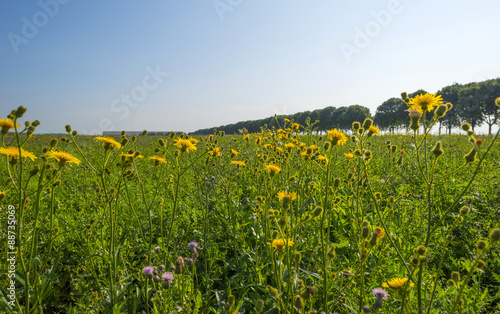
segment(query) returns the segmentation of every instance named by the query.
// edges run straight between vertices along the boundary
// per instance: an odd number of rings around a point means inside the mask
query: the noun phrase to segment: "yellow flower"
[[[288,122],[287,123],[291,121],[287,118],[286,119],[285,117],[284,122]]]
[[[347,140],[347,139],[346,135],[342,132],[338,131],[335,127],[335,129],[328,131],[328,138],[331,142],[333,146],[339,145],[342,146],[346,144]]]
[[[197,150],[196,146],[190,140],[186,139],[177,138],[175,141],[174,145],[180,148],[181,152],[188,152],[191,150]]]
[[[10,147],[6,148],[0,148],[0,154],[6,155],[12,159],[19,159],[19,149],[16,147]],[[33,162],[36,158],[36,156],[32,153],[21,148],[21,154],[23,158],[27,158],[28,156]]]
[[[378,128],[374,125],[371,125],[368,130],[368,136],[371,136],[375,134],[375,135],[380,134],[380,132]]]
[[[229,163],[237,165],[237,167],[245,167],[246,165],[245,161],[232,161]]]
[[[117,142],[117,141],[110,137],[104,136],[103,137],[99,136],[97,137],[95,137],[94,140],[103,142],[106,150],[107,149],[114,147],[119,149],[121,148],[121,144]]]
[[[51,151],[47,153],[47,157],[55,159],[58,161],[60,166],[64,166],[67,163],[74,163],[78,165],[80,164],[80,160],[70,154],[66,152],[60,151]]]
[[[292,129],[298,130],[300,128],[300,124],[296,123],[292,123],[291,126]]]
[[[193,138],[189,138],[188,140],[194,145],[196,145],[199,141],[197,139]]]
[[[158,156],[150,156],[149,159],[154,161],[155,165],[159,165],[161,163],[165,163],[167,162],[166,159],[163,158]]]
[[[435,106],[438,106],[443,103],[442,96],[440,95],[436,96],[436,94],[432,94],[426,93],[425,95],[421,94],[416,96],[413,98],[411,98],[409,103],[411,109],[418,109],[422,111],[422,112],[429,111],[429,112],[433,110]]]
[[[325,156],[321,155],[320,155],[317,157],[319,162],[324,163],[328,162],[328,160]]]
[[[344,153],[345,157],[349,159],[355,158],[353,157],[355,156],[351,153]]]
[[[285,143],[285,148],[288,150],[290,150],[295,147],[295,145],[291,143],[287,143],[286,145]]]
[[[393,278],[383,283],[381,287],[388,288],[390,287],[395,289],[402,290],[404,285],[405,285],[408,280],[408,278]],[[414,287],[415,285],[411,280],[409,284],[410,287]]]
[[[14,129],[15,126],[13,121],[9,119],[0,119],[0,125],[1,133],[3,134],[7,134],[10,129]],[[16,127],[19,127],[19,124],[16,123]]]
[[[378,241],[379,240],[384,237],[385,231],[379,227],[376,227],[374,230],[374,234],[378,235],[377,236]]]
[[[294,192],[288,193],[283,191],[279,191],[281,192],[278,192],[278,198],[283,202],[290,202],[296,199],[297,198],[297,194]]]
[[[247,134],[245,135],[244,135],[242,139],[245,140],[247,140],[248,141],[250,137],[250,136],[251,135]]]
[[[294,241],[289,239],[274,239],[273,241],[268,243],[269,244],[273,247],[279,249],[277,250],[282,251],[285,246],[292,246],[294,245]]]
[[[221,149],[218,147],[214,147],[210,152],[209,150],[209,154],[213,157],[217,157],[221,156]]]
[[[257,136],[256,140],[255,141],[256,144],[259,145],[261,144],[262,140],[260,136]]]
[[[235,157],[239,154],[236,150],[232,149],[231,150],[231,157]]]
[[[273,164],[269,164],[265,166],[268,173],[269,172],[270,175],[273,176],[281,171],[281,168],[278,166]]]

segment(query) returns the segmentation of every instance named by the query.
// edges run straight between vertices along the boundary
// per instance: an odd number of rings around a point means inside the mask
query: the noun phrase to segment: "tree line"
[[[245,121],[216,127],[217,131],[223,131],[228,134],[240,133],[244,128],[249,132],[259,132],[262,126],[279,128],[282,121],[286,118],[305,126],[307,118],[312,122],[319,121],[314,125],[317,131],[325,131],[332,128],[336,128],[345,131],[350,129],[353,121],[362,121],[366,118],[373,118],[375,123],[380,129],[392,131],[396,130],[407,129],[409,121],[407,109],[408,105],[400,98],[390,98],[378,106],[373,117],[368,108],[358,105],[345,106],[337,108],[332,106],[312,111],[305,111],[287,115],[280,115],[278,122],[274,116],[263,119]],[[453,109],[448,112],[444,118],[439,120],[439,133],[444,127],[450,135],[453,127],[458,127],[464,122],[469,122],[473,129],[484,124],[488,125],[490,135],[493,127],[498,121],[499,115],[499,109],[495,104],[495,99],[500,96],[500,78],[479,82],[475,82],[462,85],[457,83],[447,86],[438,91],[437,94],[442,96],[444,103],[449,102],[453,104]],[[214,128],[199,129],[191,134],[195,135],[210,134],[214,132]],[[418,90],[408,95],[411,98],[419,94],[425,94],[426,90]],[[431,120],[434,112],[429,112],[426,117]]]

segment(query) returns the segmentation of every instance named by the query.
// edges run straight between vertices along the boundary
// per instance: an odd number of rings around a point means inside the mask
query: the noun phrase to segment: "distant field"
[[[494,233],[489,239],[489,231],[500,226],[500,138],[486,135],[479,141],[472,135],[433,136],[381,135],[367,125],[356,137],[334,130],[322,136],[312,134],[313,126],[294,125],[291,120],[280,128],[236,136],[220,134],[192,138],[179,134],[167,136],[120,136],[106,137],[33,135],[21,146],[25,151],[33,153],[36,159],[14,157],[4,152],[0,157],[0,189],[6,197],[1,202],[1,243],[15,240],[14,250],[3,244],[0,249],[4,259],[11,250],[16,252],[15,276],[9,277],[9,263],[2,262],[2,311],[29,307],[33,313],[100,313],[107,312],[140,313],[312,313],[316,312],[362,313],[368,309],[385,313],[415,313],[429,309],[431,313],[492,313],[499,310],[500,260]],[[14,130],[3,137],[3,147],[18,147]],[[15,231],[9,239],[9,205],[15,205]],[[15,306],[8,305],[11,279],[15,279]]]

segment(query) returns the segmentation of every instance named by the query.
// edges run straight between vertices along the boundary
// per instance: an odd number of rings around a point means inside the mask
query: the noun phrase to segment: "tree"
[[[477,95],[479,91],[477,84],[472,84],[460,90],[459,95],[459,99],[457,109],[461,122],[468,122],[471,124],[472,130],[475,130],[475,127],[481,125],[484,120],[484,114],[482,108],[484,106],[482,103],[482,96],[478,97]]]
[[[377,109],[374,117],[374,121],[379,128],[384,129],[389,129],[393,128],[400,127],[406,123],[408,123],[408,117],[404,110],[407,110],[407,105],[402,99],[398,98],[390,98],[381,104]]]
[[[440,121],[448,130],[448,134],[451,135],[451,128],[460,126],[460,120],[458,112],[459,91],[464,87],[457,83],[452,84],[454,85],[447,86],[438,91],[438,94],[442,96],[443,100],[445,103],[449,102],[455,107],[446,113],[446,114]]]

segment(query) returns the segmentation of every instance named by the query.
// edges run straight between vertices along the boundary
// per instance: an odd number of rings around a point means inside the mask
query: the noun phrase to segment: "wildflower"
[[[371,309],[368,305],[364,305],[362,308],[363,312],[368,313],[372,312],[371,311]]]
[[[479,139],[476,139],[475,143],[477,148],[480,149],[482,145],[483,142],[482,139],[478,138]]]
[[[295,147],[296,146],[292,143],[287,143],[286,145],[285,143],[285,148],[290,151],[291,149]]]
[[[19,149],[16,147],[9,147],[7,148],[0,148],[0,154],[6,155],[7,156],[11,158],[11,160],[18,160],[19,158]],[[33,162],[36,158],[36,156],[32,153],[21,148],[21,154],[23,158],[30,158]]]
[[[232,149],[231,150],[231,157],[235,157],[239,154],[236,150]]]
[[[214,147],[210,152],[209,150],[209,154],[213,157],[218,157],[222,155],[221,150],[219,147]]]
[[[284,247],[287,246],[292,246],[294,245],[294,241],[293,240],[285,239],[274,239],[273,241],[269,243],[272,247],[276,248],[279,252],[283,252]]]
[[[288,193],[283,191],[279,191],[281,192],[278,192],[278,197],[283,204],[283,206],[286,210],[288,208],[291,202],[297,198],[297,194],[294,192]]]
[[[189,139],[185,139],[177,138],[175,141],[174,145],[180,148],[181,152],[183,153],[188,152],[191,150],[195,151],[197,149],[195,145],[191,140],[193,140],[193,138]]]
[[[415,97],[410,99],[409,105],[411,105],[410,109],[418,109],[422,111],[423,112],[427,111],[429,112],[433,110],[435,106],[438,106],[443,103],[442,96],[440,95],[426,93],[425,95],[421,94],[416,96]]]
[[[382,287],[387,288],[393,288],[399,290],[397,291],[402,291],[403,287],[404,287],[408,280],[408,278],[393,278],[384,283],[383,282]],[[416,285],[411,281],[410,280],[409,285],[410,287],[414,287]]]
[[[411,119],[411,121],[410,128],[415,131],[419,129],[420,128],[420,124],[419,121],[422,116],[422,110],[421,110],[417,108],[412,108],[407,111],[409,111],[409,115]]]
[[[154,269],[155,271],[154,267],[150,266],[148,266],[144,268],[142,272],[143,272],[143,275],[147,276],[149,278],[153,278],[154,274]]]
[[[68,153],[61,151],[50,151],[47,155],[47,157],[56,159],[59,163],[60,168],[61,167],[65,166],[66,163],[71,163],[80,164],[80,160]]]
[[[183,258],[180,256],[179,255],[174,264],[175,264],[174,269],[176,274],[180,274],[184,272],[184,269],[185,267]]]
[[[194,249],[198,247],[198,243],[194,241],[190,242],[187,244],[188,249],[189,248],[192,249]]]
[[[379,227],[376,227],[374,230],[372,237],[370,241],[371,246],[372,245],[374,245],[378,242],[377,241],[383,238],[385,233],[384,230]]]
[[[6,192],[4,192],[0,191],[0,202],[4,200],[6,197]]]
[[[351,159],[355,157],[354,156],[352,153],[344,153],[344,154],[347,159]]]
[[[156,166],[157,166],[161,163],[165,163],[167,162],[166,159],[163,158],[158,156],[150,156],[149,159],[154,161],[155,165]]]
[[[266,166],[266,170],[271,176],[272,177],[276,174],[280,172],[281,170],[282,169],[278,166],[274,164],[269,164],[267,165]]]
[[[381,288],[374,288],[372,292],[373,296],[377,297],[378,298],[382,298],[383,300],[387,300],[388,298],[388,292]]]
[[[126,153],[128,154],[123,153],[119,155],[121,156],[121,157],[133,159],[142,158],[144,158],[144,156],[140,155],[141,154],[131,153]],[[123,160],[125,160],[124,158]]]
[[[119,149],[122,147],[120,143],[117,142],[117,141],[110,137],[104,136],[97,136],[99,137],[95,137],[94,140],[103,142],[104,146],[106,150],[113,148],[117,148]]]
[[[380,134],[380,132],[378,128],[374,125],[371,125],[368,130],[368,134],[369,138],[370,136]]]
[[[7,134],[10,129],[14,129],[14,127],[19,127],[19,124],[16,123],[16,126],[13,121],[9,119],[0,119],[0,122],[1,134]]]
[[[173,274],[170,272],[165,272],[164,274],[163,272],[161,279],[163,283],[162,282],[162,287],[165,289],[169,289],[174,278]]]
[[[319,162],[324,164],[328,162],[328,160],[325,156],[321,155],[318,155],[317,158]]]
[[[291,126],[292,129],[299,130],[300,126],[300,124],[296,123],[292,123]]]
[[[335,127],[335,129],[328,131],[328,138],[331,142],[333,146],[339,145],[342,146],[346,144],[347,140],[347,139],[346,135],[342,132],[338,131]]]
[[[245,161],[232,161],[229,163],[237,165],[237,167],[245,167],[246,165]]]

